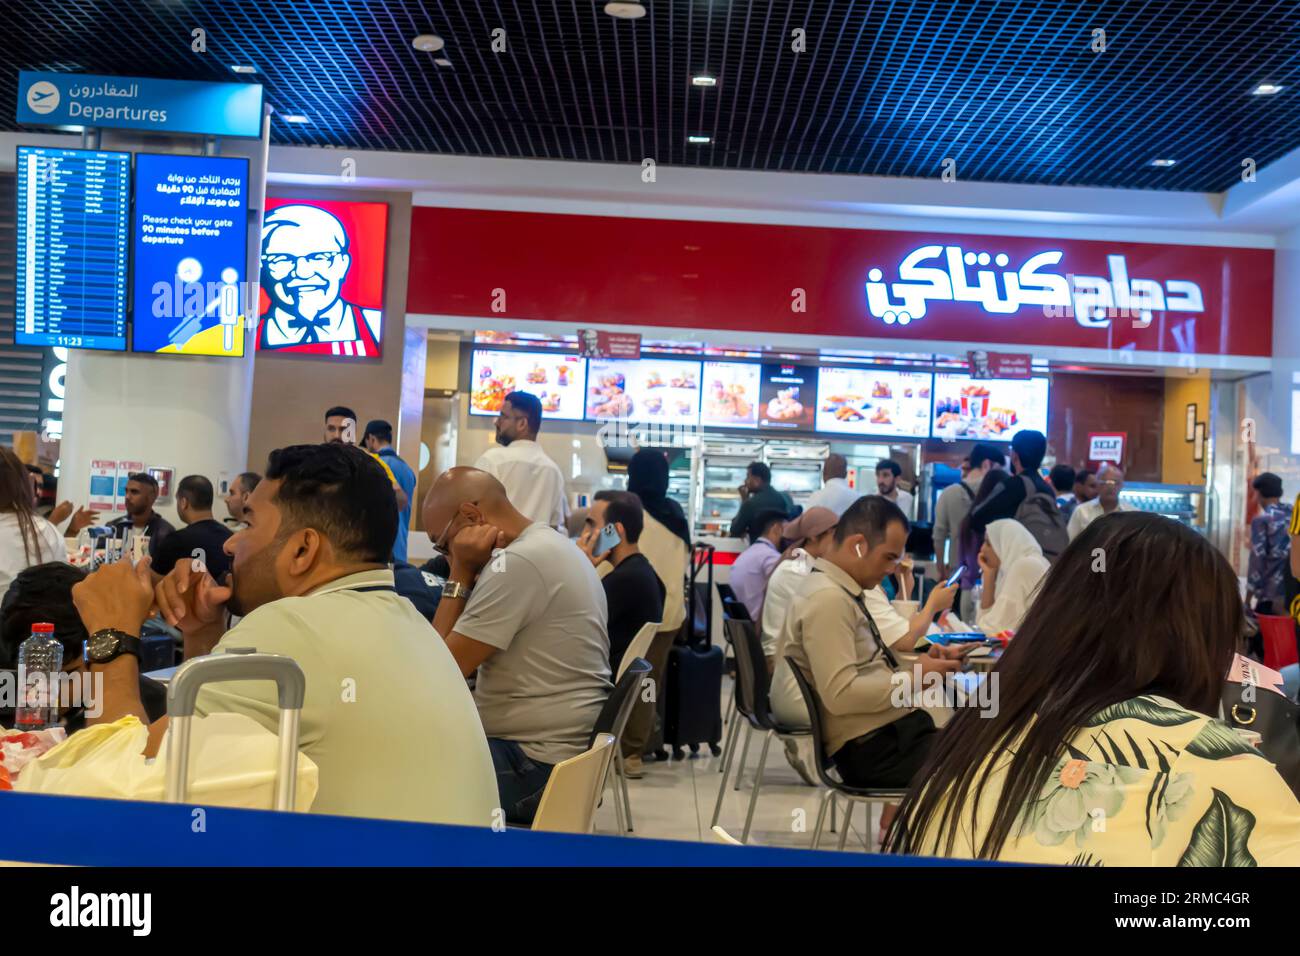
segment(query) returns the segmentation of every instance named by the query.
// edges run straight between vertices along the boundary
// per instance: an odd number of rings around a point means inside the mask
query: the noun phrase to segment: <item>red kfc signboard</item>
[[[855,338],[879,341],[985,343],[1023,349],[1044,347],[1267,358],[1271,355],[1273,250],[1013,236],[985,236],[415,207],[413,211],[408,312],[476,317],[490,313],[494,288],[509,288],[509,319],[556,321],[574,327],[593,320],[632,328],[665,327]],[[625,250],[611,269],[609,250]]]
[[[260,302],[257,347],[258,352],[303,353],[351,358],[377,358],[383,354],[383,301],[388,207],[386,203],[267,198],[261,236]]]

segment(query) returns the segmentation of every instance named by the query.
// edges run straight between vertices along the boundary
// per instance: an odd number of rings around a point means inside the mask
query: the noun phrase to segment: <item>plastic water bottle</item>
[[[15,715],[15,724],[18,729],[31,731],[56,726],[59,712],[58,679],[62,669],[63,647],[54,635],[54,625],[50,623],[33,623],[30,636],[19,646],[18,667],[20,678],[21,696]]]

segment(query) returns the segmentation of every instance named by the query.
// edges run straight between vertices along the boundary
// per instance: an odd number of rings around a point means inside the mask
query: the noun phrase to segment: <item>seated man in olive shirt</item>
[[[895,705],[896,672],[902,670],[867,609],[864,592],[875,588],[896,567],[903,554],[909,525],[900,507],[882,496],[865,496],[846,509],[836,528],[833,545],[818,558],[788,611],[776,655],[785,656],[809,678],[820,698],[826,750],[846,784],[856,787],[907,787],[925,760],[937,731],[929,713],[916,707]],[[930,655],[918,658],[921,671],[945,674],[959,669],[963,648],[931,646]]]
[[[604,490],[596,493],[579,545],[597,566],[607,561],[613,568],[601,579],[608,607],[608,629],[611,673],[617,675],[624,653],[641,628],[647,623],[662,621],[666,588],[637,545],[644,525],[644,512],[638,496],[625,492]],[[618,542],[603,552],[596,552],[602,529],[612,524],[618,535]]]

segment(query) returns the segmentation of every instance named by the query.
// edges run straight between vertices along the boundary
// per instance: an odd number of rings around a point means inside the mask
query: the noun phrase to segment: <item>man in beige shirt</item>
[[[787,615],[777,657],[786,656],[810,679],[820,697],[826,749],[845,782],[856,787],[906,787],[924,762],[935,733],[935,722],[923,709],[896,705],[896,673],[901,671],[893,652],[885,643],[867,609],[864,592],[875,588],[897,565],[904,552],[909,523],[898,505],[880,496],[866,496],[849,507],[838,522],[832,546],[818,559]],[[918,660],[923,672],[950,673],[960,668],[961,649],[936,647]]]

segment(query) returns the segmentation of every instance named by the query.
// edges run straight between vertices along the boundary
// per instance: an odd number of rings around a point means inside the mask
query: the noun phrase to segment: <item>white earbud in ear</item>
[[[855,548],[858,557],[861,558],[862,554],[861,545],[856,543]]]

